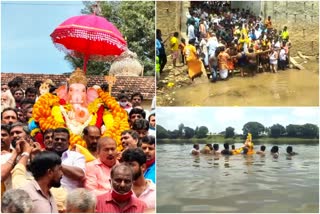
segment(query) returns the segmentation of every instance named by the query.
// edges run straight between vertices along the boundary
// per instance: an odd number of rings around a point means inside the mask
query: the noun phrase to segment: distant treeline
[[[236,135],[233,127],[228,127],[222,132],[218,133],[219,135],[223,135],[225,139],[230,138],[239,137],[246,138],[247,134],[251,133],[253,138],[255,139],[263,137],[279,138],[284,137],[289,137],[310,139],[319,138],[319,127],[316,125],[308,123],[303,125],[299,125],[291,124],[285,127],[279,124],[275,124],[270,127],[264,127],[261,123],[257,122],[249,122],[244,125],[242,129],[243,133],[239,135]],[[179,124],[178,129],[172,130],[167,130],[163,127],[161,125],[157,125],[157,139],[190,139],[195,138],[200,139],[207,138],[215,134],[209,132],[208,128],[205,126],[196,127],[195,129]]]

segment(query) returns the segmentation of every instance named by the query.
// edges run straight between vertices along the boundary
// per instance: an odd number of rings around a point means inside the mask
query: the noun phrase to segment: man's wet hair
[[[265,151],[266,150],[266,146],[265,145],[261,145],[260,149],[261,151]]]
[[[287,153],[291,153],[293,150],[292,146],[288,146],[286,149]]]
[[[234,144],[231,146],[232,150],[235,150],[235,145]]]
[[[216,151],[220,150],[219,149],[219,144],[213,144],[213,149]]]
[[[271,149],[271,153],[277,153],[279,151],[279,147],[277,146],[273,146]]]
[[[193,147],[194,149],[199,148],[199,144],[194,144]]]
[[[224,143],[224,147],[227,151],[229,148],[229,144],[228,143]]]

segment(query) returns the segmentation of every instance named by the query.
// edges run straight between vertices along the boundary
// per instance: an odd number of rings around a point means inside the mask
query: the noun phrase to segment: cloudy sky
[[[9,73],[44,73],[59,74],[72,71],[71,67],[64,58],[65,54],[57,49],[52,43],[50,35],[54,30],[58,26],[67,19],[73,16],[81,15],[81,9],[85,8],[81,1],[1,1],[1,72]]]
[[[253,107],[197,107],[167,107],[165,108],[157,107],[157,124],[162,126],[167,129],[172,130],[177,129],[178,125],[182,123],[186,126],[193,128],[197,126],[208,126],[209,132],[218,133],[225,130],[228,126],[235,128],[235,132],[241,134],[244,123],[255,121],[253,122],[258,122],[265,126],[269,127],[274,124],[278,123],[284,126],[291,124],[298,124],[302,125],[306,123],[310,123],[319,125],[319,108],[313,107],[297,107],[299,108],[291,107],[270,107],[266,108],[262,107],[257,108]]]

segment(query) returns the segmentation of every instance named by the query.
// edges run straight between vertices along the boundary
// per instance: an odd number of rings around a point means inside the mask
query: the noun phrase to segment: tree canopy
[[[252,134],[252,138],[256,138],[258,137],[264,132],[265,128],[261,123],[257,122],[249,122],[244,125],[242,131],[243,129],[243,136],[246,137],[248,133],[251,133]]]
[[[225,138],[231,138],[235,136],[234,130],[236,130],[232,127],[227,127],[224,134],[225,136]]]
[[[155,66],[154,67],[155,58],[155,3],[151,1],[137,1],[133,2],[123,1],[100,1],[98,4],[101,10],[100,15],[104,17],[115,25],[122,34],[127,42],[129,50],[136,53],[140,62],[144,68],[144,75],[154,76]],[[87,74],[96,75],[107,75],[110,68],[110,62],[101,62],[89,61],[87,65]],[[69,54],[64,58],[69,62],[73,69],[77,67],[83,67],[83,59],[71,57]],[[93,14],[92,6],[97,2],[89,2],[85,1],[84,3],[85,8],[80,12],[84,14]]]

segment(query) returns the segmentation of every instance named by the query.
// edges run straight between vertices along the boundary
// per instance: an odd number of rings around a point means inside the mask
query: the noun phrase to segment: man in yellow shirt
[[[289,39],[289,34],[287,30],[287,26],[284,26],[284,28],[281,34],[281,37],[283,41],[288,41]]]
[[[176,67],[176,61],[179,55],[179,38],[178,40],[179,33],[177,32],[176,31],[171,39],[170,38],[171,50],[172,54],[173,66]]]

